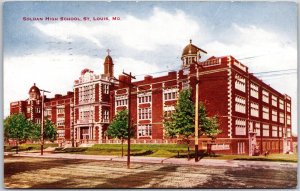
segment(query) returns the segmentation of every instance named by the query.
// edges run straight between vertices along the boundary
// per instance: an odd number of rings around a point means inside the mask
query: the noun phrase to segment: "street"
[[[275,168],[267,166],[240,166],[236,167],[222,166],[187,165],[181,164],[138,163],[136,162],[131,164],[131,169],[126,169],[126,162],[114,161],[101,161],[86,159],[48,158],[25,157],[17,156],[4,156],[4,179],[6,188],[295,188],[297,184],[297,167],[288,167],[283,166]]]

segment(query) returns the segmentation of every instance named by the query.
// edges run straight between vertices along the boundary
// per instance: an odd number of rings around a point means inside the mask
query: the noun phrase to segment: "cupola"
[[[109,54],[110,54],[110,50],[108,48],[107,52],[107,56],[105,57],[104,64],[104,75],[108,77],[112,77],[114,76],[113,67],[114,69],[113,64],[114,66],[112,58]]]
[[[29,92],[29,99],[32,100],[36,100],[40,98],[40,91],[38,87],[37,87],[35,83],[34,83],[32,87],[30,88],[28,94]]]
[[[194,62],[199,62],[203,53],[207,54],[207,52],[196,46],[192,44],[192,40],[190,40],[190,42],[183,50],[181,60],[182,60],[183,68],[190,67],[188,66]]]

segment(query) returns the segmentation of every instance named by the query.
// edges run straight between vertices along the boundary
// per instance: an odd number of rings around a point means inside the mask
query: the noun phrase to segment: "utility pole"
[[[42,90],[42,113],[41,111],[42,115],[41,120],[42,121],[41,128],[41,155],[43,155],[44,139],[44,92],[48,93],[52,93],[51,92],[44,90],[40,89],[41,92]]]
[[[131,105],[131,97],[132,83],[129,83],[128,86],[129,90],[128,97],[128,141],[127,158],[127,167],[129,170],[130,166],[130,142],[131,126],[131,107],[130,109]],[[129,79],[136,79],[135,76],[132,76],[131,72],[128,74],[123,71],[123,74],[129,77],[131,78]]]
[[[73,121],[72,121],[71,123],[72,127],[72,147],[75,147],[75,142],[74,144],[75,140],[75,129],[74,124],[75,126],[75,118],[74,114],[75,112],[74,107],[75,109],[74,104],[75,104],[74,102],[72,107],[71,105],[71,113],[73,110],[72,117]],[[73,126],[72,123],[72,122],[73,122]]]
[[[196,84],[196,90],[195,105],[196,103],[195,110],[195,162],[197,162],[199,161],[198,152],[198,146],[199,138],[198,140],[199,123],[199,65],[201,68],[201,65],[197,63],[195,63],[195,64],[197,68],[196,79],[197,77]]]

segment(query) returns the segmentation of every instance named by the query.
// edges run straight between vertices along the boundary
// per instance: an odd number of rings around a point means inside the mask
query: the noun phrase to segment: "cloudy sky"
[[[207,57],[231,55],[249,67],[250,72],[256,73],[263,80],[282,93],[286,93],[292,97],[293,123],[294,132],[296,131],[297,101],[297,7],[296,3],[281,2],[141,2],[11,2],[7,2],[4,6],[4,116],[9,115],[9,102],[25,99],[28,97],[27,92],[34,82],[41,88],[52,91],[50,96],[72,90],[73,83],[80,75],[82,69],[89,68],[100,74],[103,70],[103,60],[106,55],[106,51],[109,47],[115,64],[115,71],[117,75],[124,70],[142,78],[144,74],[176,69],[180,67],[180,58],[183,48],[189,43],[189,39],[193,39],[193,43],[208,52]],[[28,18],[63,17],[78,17],[83,21],[24,21],[24,17]],[[108,17],[111,21],[93,21],[93,17]],[[110,18],[119,16],[120,20],[114,21]],[[84,22],[83,17],[88,17],[91,19]],[[260,72],[279,71],[268,73]]]

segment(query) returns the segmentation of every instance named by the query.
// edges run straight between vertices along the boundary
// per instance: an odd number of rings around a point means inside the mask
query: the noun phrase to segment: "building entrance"
[[[81,127],[80,130],[80,139],[84,140],[88,140],[89,138],[89,127]]]

